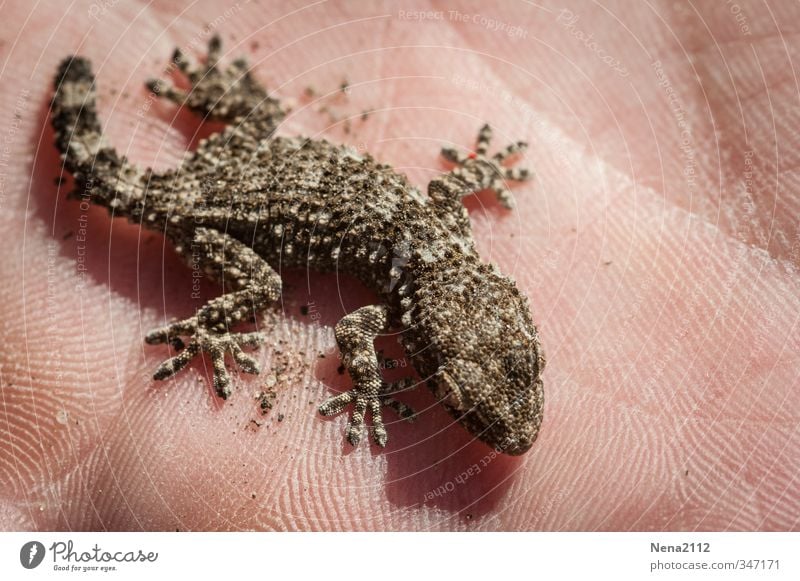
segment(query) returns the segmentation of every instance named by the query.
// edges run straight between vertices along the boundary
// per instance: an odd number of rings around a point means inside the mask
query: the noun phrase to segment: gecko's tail
[[[115,179],[126,166],[126,161],[107,142],[102,133],[102,128],[97,112],[96,101],[95,80],[90,61],[80,56],[69,56],[62,61],[54,78],[54,95],[51,105],[51,122],[55,132],[55,142],[66,168],[76,180],[76,188],[69,196],[78,198],[89,193],[93,201],[107,206],[119,194]],[[99,179],[105,183],[94,183]]]
[[[90,62],[85,58],[73,56],[63,60],[54,79],[55,94],[52,102],[51,121],[55,132],[56,144],[61,153],[67,169],[74,173],[84,171],[90,168],[101,150],[107,147],[105,142],[97,113],[94,80]]]

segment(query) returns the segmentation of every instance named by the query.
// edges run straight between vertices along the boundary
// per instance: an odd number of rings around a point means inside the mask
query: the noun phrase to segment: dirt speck
[[[262,414],[265,415],[272,409],[273,405],[273,401],[277,395],[275,391],[271,389],[267,389],[269,390],[261,391],[255,396]]]

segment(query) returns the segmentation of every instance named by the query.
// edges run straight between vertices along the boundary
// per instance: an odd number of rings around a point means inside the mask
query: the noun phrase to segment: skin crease
[[[1,10],[9,26],[0,33],[0,134],[3,140],[0,228],[5,256],[0,262],[0,528],[7,530],[353,530],[795,530],[800,529],[798,351],[798,161],[797,5],[741,1],[736,8],[719,2],[676,3],[503,3],[500,9],[468,2],[341,6],[242,2],[227,13],[220,3],[6,3]],[[149,98],[143,81],[161,74],[177,44],[193,58],[204,53],[203,25],[216,20],[226,59],[247,55],[260,82],[297,103],[280,134],[305,133],[365,147],[422,186],[449,166],[436,155],[442,145],[469,147],[484,120],[493,123],[496,148],[522,138],[532,143],[521,163],[537,171],[535,181],[512,185],[518,210],[509,214],[486,193],[467,201],[481,255],[515,278],[531,304],[547,355],[544,426],[533,448],[521,458],[496,457],[449,418],[426,390],[400,397],[422,414],[411,426],[386,413],[390,442],[385,451],[363,444],[353,451],[343,440],[346,417],[319,418],[317,404],[350,383],[340,375],[332,328],[342,315],[374,299],[358,284],[332,274],[285,273],[284,315],[262,318],[276,342],[259,350],[262,376],[240,376],[227,403],[214,398],[202,362],[167,383],[149,379],[168,349],[144,345],[143,334],[171,318],[186,316],[219,289],[203,280],[194,299],[192,271],[178,260],[157,233],[143,232],[95,207],[86,213],[53,184],[59,165],[46,115],[57,62],[72,52],[92,59],[98,81],[100,112],[110,141],[139,165],[173,166],[206,129],[188,113]],[[280,362],[273,409],[263,417],[253,397]],[[522,28],[516,37],[472,17],[476,14]],[[440,18],[421,22],[408,14],[415,10],[441,10]],[[350,121],[350,133],[321,106]],[[399,356],[392,337],[380,345]],[[346,77],[349,96],[335,95]],[[309,85],[322,97],[303,97]],[[79,265],[87,266],[80,288]]]

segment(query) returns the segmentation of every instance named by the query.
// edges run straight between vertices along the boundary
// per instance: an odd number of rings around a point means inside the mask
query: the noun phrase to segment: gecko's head
[[[518,455],[527,451],[537,436],[542,419],[543,385],[540,376],[545,364],[544,354],[524,296],[520,294],[513,281],[482,264],[477,272],[456,284],[450,284],[440,297],[442,307],[432,316],[440,319],[431,330],[431,337],[439,349],[439,368],[429,381],[429,386],[449,412],[473,435],[496,449],[511,455]]]

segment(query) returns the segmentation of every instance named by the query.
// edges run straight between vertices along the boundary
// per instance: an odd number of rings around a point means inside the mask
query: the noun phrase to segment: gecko
[[[191,83],[187,92],[154,78],[146,83],[151,92],[206,119],[224,123],[224,128],[205,139],[176,168],[160,172],[138,167],[115,150],[103,134],[97,110],[95,79],[89,59],[72,55],[62,61],[55,76],[50,118],[64,168],[72,174],[75,186],[69,195],[107,208],[110,214],[163,234],[187,263],[197,265],[222,288],[222,295],[209,301],[193,315],[148,333],[146,344],[169,344],[176,353],[155,369],[155,380],[170,379],[202,353],[211,359],[215,392],[222,398],[230,397],[232,381],[225,360],[229,356],[243,373],[259,374],[259,365],[243,348],[258,348],[265,340],[264,333],[232,331],[281,299],[282,281],[276,269],[294,267],[351,274],[376,293],[380,302],[348,313],[334,327],[335,339],[353,388],[326,399],[317,410],[328,417],[351,409],[344,436],[355,447],[365,432],[369,412],[374,443],[384,448],[389,437],[381,413],[386,406],[403,419],[414,420],[414,411],[394,396],[417,385],[427,385],[441,405],[477,439],[511,456],[526,453],[538,435],[543,416],[545,357],[527,300],[513,280],[479,258],[463,197],[484,190],[493,190],[502,206],[513,207],[507,181],[528,179],[532,173],[507,161],[527,147],[520,141],[490,156],[491,131],[487,124],[480,130],[475,151],[468,154],[447,146],[441,154],[455,166],[428,183],[426,196],[401,173],[354,148],[320,139],[277,136],[276,132],[288,110],[256,80],[243,57],[223,67],[220,37],[213,35],[202,64],[194,64],[177,48],[171,62]],[[419,377],[390,382],[383,380],[374,339],[395,329],[405,353]]]

